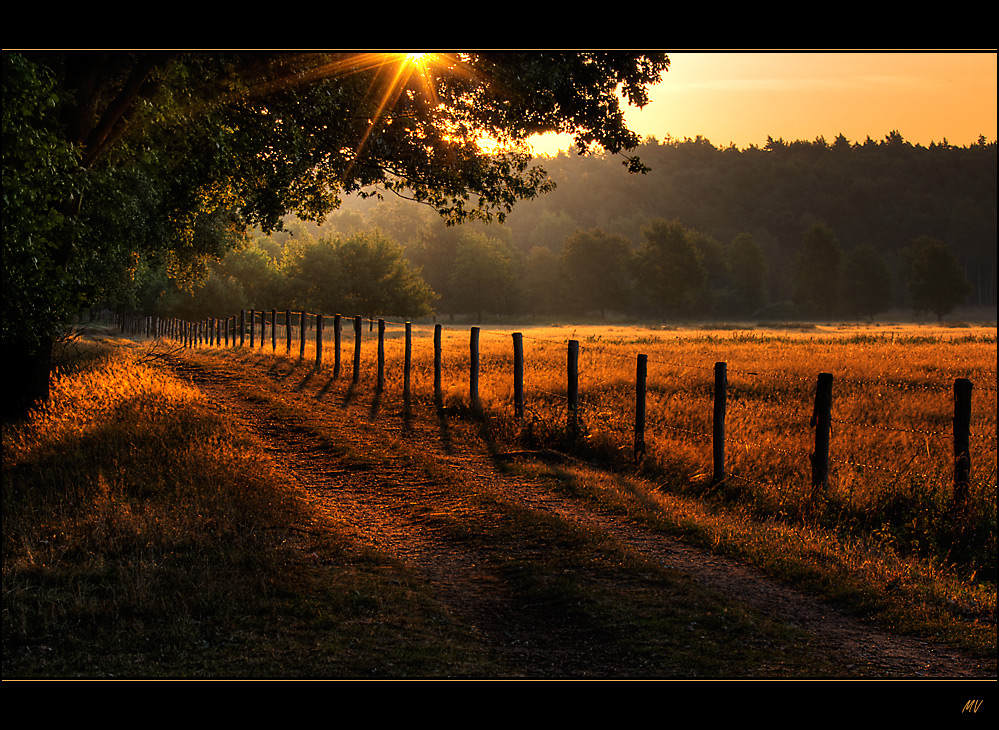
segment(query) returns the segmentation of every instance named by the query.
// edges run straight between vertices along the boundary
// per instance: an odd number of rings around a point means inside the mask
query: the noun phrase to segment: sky
[[[715,147],[765,145],[768,136],[786,141],[813,140],[820,136],[831,142],[841,133],[851,142],[863,142],[868,136],[877,141],[897,130],[908,143],[927,145],[944,141],[961,147],[975,143],[982,134],[991,142],[997,139],[997,52],[925,52],[668,52],[670,67],[662,82],[651,90],[651,103],[642,110],[630,109],[625,113],[630,127],[641,136],[653,136],[660,140],[706,137]],[[563,137],[534,145],[538,153],[551,153],[568,145]]]

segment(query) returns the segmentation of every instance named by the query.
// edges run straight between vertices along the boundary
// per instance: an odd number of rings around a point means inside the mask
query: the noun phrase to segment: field
[[[645,451],[638,468],[675,491],[713,495],[738,503],[757,517],[807,521],[953,567],[967,575],[995,581],[996,413],[996,350],[995,327],[938,327],[928,325],[810,326],[781,329],[655,329],[624,326],[533,327],[523,329],[525,418],[514,420],[513,330],[480,326],[478,392],[482,412],[497,416],[506,439],[540,447],[571,448],[624,468],[634,457],[636,359],[639,352],[648,356]],[[972,410],[970,509],[958,519],[954,512],[954,380],[965,377],[973,383]],[[443,401],[453,407],[470,406],[470,326],[441,328]],[[829,483],[822,490],[812,488],[810,457],[816,443],[811,421],[818,373],[834,376]],[[405,331],[402,323],[388,322],[384,334],[383,390],[376,394],[380,403],[402,403]],[[720,487],[712,478],[712,431],[715,366],[719,362],[727,363],[726,480]],[[411,399],[430,403],[433,393],[433,325],[412,326]],[[366,320],[361,329],[361,370],[353,391],[378,390],[377,330]],[[579,341],[577,434],[569,434],[566,361],[568,340]],[[352,384],[354,333],[348,320],[342,334],[340,379]],[[324,331],[324,374],[333,371],[332,334]],[[291,356],[297,357],[298,328],[293,329]],[[316,351],[310,338],[304,358],[313,359]],[[261,349],[264,354],[272,351],[269,331]]]
[[[757,623],[748,634],[756,644],[719,645],[720,654],[659,653],[676,611],[689,628],[729,611],[672,587],[664,594],[620,581],[652,573],[613,552],[598,580],[591,575],[604,548],[504,502],[525,485],[552,485],[544,498],[580,500],[717,555],[730,555],[787,583],[839,602],[900,634],[932,637],[995,658],[996,327],[810,327],[706,330],[623,327],[533,327],[524,329],[524,418],[513,412],[512,328],[480,327],[478,404],[470,403],[470,326],[442,327],[442,397],[435,403],[433,325],[412,326],[410,392],[404,393],[405,338],[402,323],[387,323],[380,389],[377,327],[362,326],[361,368],[354,380],[352,328],[343,333],[338,377],[331,331],[325,330],[322,368],[317,370],[312,340],[299,360],[295,328],[290,353],[281,337],[241,347],[181,346],[173,340],[98,336],[67,343],[51,406],[23,427],[4,429],[4,675],[70,674],[297,675],[317,673],[317,658],[294,647],[250,659],[245,645],[305,640],[326,625],[340,628],[315,639],[343,659],[319,672],[354,677],[373,664],[396,666],[396,676],[587,675],[574,657],[548,670],[511,668],[491,655],[454,618],[445,623],[393,561],[357,556],[350,537],[335,530],[296,554],[297,535],[318,533],[278,524],[315,525],[316,496],[303,500],[276,459],[297,452],[296,473],[316,460],[317,448],[339,461],[317,468],[316,482],[337,481],[337,495],[370,481],[375,508],[393,500],[420,525],[399,538],[404,554],[443,528],[451,556],[485,549],[480,566],[519,558],[500,572],[507,590],[530,574],[526,604],[557,611],[562,628],[586,616],[630,628],[615,640],[614,667],[627,676],[670,676],[687,672],[734,676],[889,675],[900,670],[829,667],[813,651]],[[955,507],[952,430],[954,378],[972,380],[971,486],[965,505]],[[829,484],[811,486],[812,413],[816,376],[834,374]],[[715,362],[727,363],[726,479],[712,479],[712,420]],[[635,365],[638,354],[648,355],[646,451],[636,464],[634,447]],[[579,341],[579,422],[570,429],[566,383],[567,341]],[[278,440],[265,447],[236,428],[237,405],[266,411],[258,427]],[[503,467],[477,487],[466,468],[480,453]],[[368,511],[348,523],[386,534],[397,528]],[[151,625],[177,647],[151,649]],[[558,586],[558,597],[537,601],[538,585]],[[539,624],[530,635],[534,643],[550,631]],[[294,447],[306,433],[320,445]],[[386,634],[369,634],[374,615]],[[314,571],[336,572],[309,584]],[[657,659],[636,662],[653,646]]]

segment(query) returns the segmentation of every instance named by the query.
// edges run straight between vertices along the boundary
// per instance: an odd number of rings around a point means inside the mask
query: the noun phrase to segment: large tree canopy
[[[640,107],[669,64],[665,54],[585,53],[466,53],[446,54],[199,52],[3,52],[3,370],[25,380],[27,387],[7,388],[18,397],[4,406],[5,418],[46,394],[51,340],[74,310],[125,287],[142,260],[157,256],[175,275],[202,271],[206,262],[236,245],[248,225],[272,231],[287,212],[316,221],[337,208],[344,195],[382,189],[434,206],[451,223],[473,218],[503,218],[517,200],[544,194],[552,185],[522,144],[533,134],[552,131],[573,134],[580,152],[594,145],[618,154],[635,148],[640,140],[623,124],[622,99]],[[637,158],[624,156],[630,171],[643,170]]]

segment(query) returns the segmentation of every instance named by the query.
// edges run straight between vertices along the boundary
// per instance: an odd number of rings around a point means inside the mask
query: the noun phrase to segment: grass
[[[524,676],[544,670],[524,665],[443,604],[422,580],[393,558],[359,546],[323,514],[275,464],[260,444],[192,387],[160,366],[150,348],[100,340],[75,340],[54,382],[51,401],[22,424],[3,429],[3,677],[359,677]],[[296,397],[277,379],[259,377],[273,364],[204,353],[191,361],[241,378],[247,394],[298,420],[335,446],[345,463],[366,463],[377,469],[415,469],[434,476],[450,508],[433,517],[454,542],[484,550],[483,574],[504,585],[521,612],[516,623],[558,628],[551,645],[564,653],[557,671],[594,672],[601,676],[829,676],[847,672],[813,651],[800,635],[650,565],[595,536],[470,489],[458,475],[443,470],[419,448],[384,450],[365,445],[362,418],[357,440],[346,440],[313,396]]]
[[[72,368],[55,378],[51,404],[20,427],[4,427],[3,442],[3,631],[5,676],[282,676],[302,674],[364,676],[393,665],[401,676],[433,671],[489,670],[459,629],[451,631],[438,606],[420,592],[404,569],[353,545],[323,524],[266,459],[257,458],[260,447],[214,411],[200,394],[126,348],[81,344]],[[404,631],[382,616],[410,616]]]
[[[481,327],[479,397],[491,438],[506,448],[568,448],[601,468],[564,480],[579,485],[577,491],[694,540],[749,560],[776,575],[846,602],[899,630],[947,637],[952,642],[994,652],[996,579],[996,327],[945,327],[929,325],[856,326],[810,325],[794,328],[655,329],[634,327],[545,327],[524,329],[527,420],[519,424],[512,417],[511,328]],[[954,504],[951,433],[953,380],[959,376],[973,380],[972,486],[968,503],[958,510]],[[809,422],[817,374],[834,374],[832,472],[828,487],[817,491],[810,484],[809,458],[814,438]],[[469,328],[444,328],[442,332],[445,409],[454,414],[469,414]],[[711,480],[711,427],[714,362],[728,365],[727,481],[719,486]],[[632,464],[635,355],[641,351],[649,356],[647,453],[639,465]],[[566,429],[565,342],[580,341],[581,433],[571,444]],[[432,408],[432,328],[415,328],[412,383],[418,407]],[[400,403],[403,329],[390,323],[385,343],[386,392],[376,394],[380,403]],[[375,339],[363,331],[361,386],[352,388],[356,398],[373,398]],[[352,336],[344,335],[341,379],[352,379]],[[614,488],[593,489],[605,468],[614,470]],[[333,357],[327,334],[325,375]],[[267,345],[258,356],[281,360]],[[246,357],[237,350],[222,357]]]
[[[996,581],[996,326],[948,327],[927,325],[861,326],[812,325],[794,329],[655,329],[623,326],[543,327],[524,330],[526,423],[513,423],[512,329],[481,327],[479,392],[482,410],[504,422],[507,440],[560,449],[567,445],[566,340],[580,341],[580,434],[573,447],[605,464],[630,469],[633,450],[635,359],[639,352],[649,356],[646,449],[640,472],[675,493],[726,500],[760,519],[810,523],[850,541],[860,540],[924,559],[971,580]],[[952,387],[959,376],[973,380],[971,460],[974,474],[967,504],[956,510],[953,496]],[[811,423],[816,377],[823,371],[834,376],[832,471],[827,489],[812,489],[809,456],[815,445]],[[457,410],[469,406],[469,328],[443,328],[444,401]],[[715,362],[727,363],[726,486],[719,490],[712,480],[713,371]],[[424,325],[414,331],[412,380],[415,397],[428,401],[433,386],[432,329]],[[390,322],[385,342],[386,400],[401,397],[403,329]],[[363,331],[361,383],[375,381],[375,334]],[[351,331],[343,339],[342,378],[353,378]],[[323,354],[327,373],[333,360],[329,331]]]

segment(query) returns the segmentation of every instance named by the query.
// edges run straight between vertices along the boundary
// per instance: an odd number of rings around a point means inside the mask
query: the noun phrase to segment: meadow
[[[664,328],[611,325],[511,327],[479,326],[478,409],[491,420],[495,438],[523,447],[569,449],[617,469],[635,469],[669,491],[720,500],[737,506],[756,518],[815,524],[848,539],[874,541],[885,548],[919,556],[969,578],[995,582],[996,525],[996,327],[899,325],[819,325],[731,328]],[[378,331],[374,321],[362,323],[360,369],[355,382],[352,321],[344,319],[338,381],[358,398],[377,398],[380,408],[404,408],[405,324],[384,322],[382,387],[378,389]],[[455,409],[470,408],[470,325],[441,326],[442,405]],[[954,497],[954,381],[962,377],[972,381],[971,480],[967,502],[958,510]],[[812,486],[810,458],[816,442],[811,420],[818,373],[833,375],[832,423],[829,482],[820,490]],[[434,395],[434,324],[411,324],[410,401],[431,406]],[[712,479],[712,430],[715,363],[726,363],[725,480]],[[648,356],[645,448],[635,464],[636,359],[639,353]],[[578,423],[570,430],[567,394],[567,342],[578,341]],[[513,332],[522,332],[524,355],[524,416],[514,417]],[[289,353],[280,333],[274,346],[268,325],[264,338],[254,339],[259,353],[298,358],[299,331],[294,326]],[[325,319],[322,375],[333,374],[335,355],[331,319]],[[314,332],[307,332],[305,361],[315,359]]]
[[[570,453],[572,463],[520,461],[514,468],[557,489],[635,518],[852,606],[903,632],[934,635],[994,656],[996,524],[996,356],[994,327],[824,327],[725,329],[554,326],[523,328],[525,408],[522,420],[513,412],[512,328],[480,327],[479,405],[469,403],[469,325],[442,327],[442,398],[434,398],[433,324],[412,326],[410,399],[403,394],[404,327],[389,321],[384,338],[384,389],[378,389],[377,328],[362,327],[361,368],[354,382],[351,328],[343,332],[340,373],[333,378],[333,333],[326,329],[322,369],[316,370],[312,341],[302,358],[280,338],[240,347],[101,335],[65,343],[51,403],[20,427],[4,427],[4,674],[301,674],[332,671],[352,676],[392,662],[401,673],[491,674],[477,644],[461,630],[440,642],[441,617],[395,568],[355,549],[340,534],[310,528],[315,518],[268,456],[204,395],[159,364],[173,348],[192,366],[232,377],[235,390],[254,392],[316,427],[334,411],[357,408],[358,424],[447,417],[454,441],[484,437],[496,454]],[[971,493],[965,510],[954,509],[951,431],[953,379],[973,380]],[[814,444],[809,420],[818,372],[834,373],[832,469],[827,489],[811,488],[808,455]],[[718,485],[711,478],[714,363],[728,363],[728,478]],[[646,453],[636,464],[632,442],[637,354],[649,355]],[[579,428],[567,429],[566,342],[579,341]],[[375,464],[395,458],[387,445],[374,443],[362,455]],[[561,577],[565,554],[545,552],[542,570]],[[342,657],[335,670],[315,664],[323,656]],[[578,546],[580,566],[591,562],[588,544]],[[317,567],[308,561],[317,552],[335,557]],[[306,396],[295,406],[282,392],[292,390]],[[624,592],[613,599],[622,609],[635,598]],[[727,671],[751,675],[753,660]],[[454,519],[464,525],[472,511],[464,508]]]

